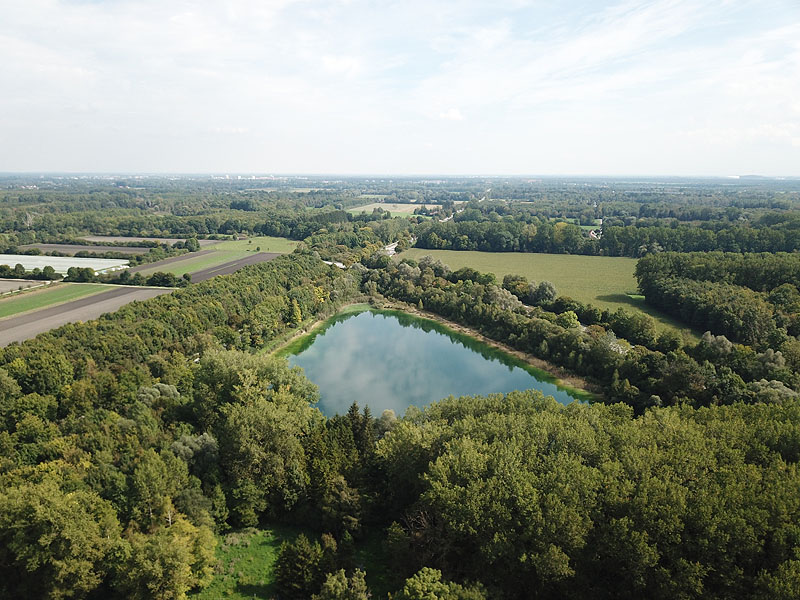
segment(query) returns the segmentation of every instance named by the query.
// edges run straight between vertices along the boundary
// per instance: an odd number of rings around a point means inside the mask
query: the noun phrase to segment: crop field
[[[70,267],[93,268],[96,272],[119,268],[128,265],[128,260],[119,259],[84,258],[66,257],[39,256],[33,255],[18,255],[0,254],[0,265],[8,265],[13,268],[17,264],[22,264],[26,270],[32,270],[36,268],[42,269],[47,266],[52,266],[56,273],[62,274],[66,274]]]
[[[88,295],[46,306],[36,310],[31,310],[6,318],[0,327],[0,347],[10,343],[23,341],[34,337],[39,334],[69,323],[83,322],[95,319],[106,313],[114,312],[123,306],[136,300],[145,300],[163,294],[171,293],[173,288],[155,288],[132,286],[96,286],[101,288]],[[69,284],[73,286],[83,288],[90,284]]]
[[[85,297],[110,289],[109,286],[97,284],[76,284],[63,283],[59,284],[52,284],[46,288],[30,292],[22,295],[0,300],[0,319],[25,312],[59,304]]]
[[[647,314],[655,319],[659,327],[689,332],[686,325],[659,312],[645,304],[643,297],[639,296],[634,271],[637,259],[621,257],[607,257],[522,253],[499,253],[469,251],[434,250],[412,248],[394,257],[397,261],[405,257],[417,260],[424,255],[434,256],[454,270],[468,266],[483,272],[493,272],[500,283],[506,274],[520,274],[535,282],[546,280],[554,284],[559,295],[568,296],[585,303],[589,303],[601,309],[615,310],[621,307]]]
[[[381,208],[386,211],[389,211],[392,216],[407,216],[412,215],[415,209],[424,206],[428,208],[440,208],[439,204],[419,204],[415,203],[411,204],[383,203],[373,203],[362,206],[348,209],[351,214],[360,214],[361,212],[372,213],[374,209]]]
[[[44,252],[57,252],[71,256],[79,252],[84,251],[94,253],[117,252],[123,254],[137,255],[149,253],[150,248],[144,247],[120,246],[101,246],[83,245],[61,244],[29,244],[18,247],[23,250],[36,248]]]
[[[292,252],[299,242],[293,241],[283,238],[261,236],[243,240],[220,242],[197,253],[193,253],[177,259],[169,259],[134,268],[132,272],[137,271],[147,275],[157,272],[166,272],[181,276],[186,273],[196,273],[237,261],[243,261],[242,266],[271,259],[275,257],[262,256],[260,260],[246,260],[256,254],[279,254]]]
[[[123,236],[84,236],[77,238],[90,242],[115,243],[140,242],[145,241],[154,242],[162,244],[172,245],[179,241],[185,241],[184,239],[174,238],[141,237],[137,236],[128,237]],[[204,240],[198,240],[200,246],[214,245],[218,240]]]
[[[0,295],[20,290],[20,288],[25,289],[33,287],[40,287],[44,284],[48,284],[50,282],[35,280],[9,279],[0,279]]]

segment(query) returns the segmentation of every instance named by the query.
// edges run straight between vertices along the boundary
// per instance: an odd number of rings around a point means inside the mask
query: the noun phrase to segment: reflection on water
[[[388,311],[366,312],[337,316],[323,329],[303,341],[288,358],[291,365],[302,367],[309,379],[319,386],[321,394],[320,408],[325,415],[344,414],[354,400],[362,407],[368,405],[376,417],[385,409],[392,409],[401,416],[409,405],[420,407],[450,395],[478,395],[536,388],[564,403],[573,401],[567,392],[527,371],[523,363],[472,338],[452,333],[433,322],[399,312]]]

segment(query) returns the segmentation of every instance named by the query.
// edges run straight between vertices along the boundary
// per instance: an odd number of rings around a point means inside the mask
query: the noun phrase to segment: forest
[[[797,189],[780,194],[766,182],[729,190],[712,182],[683,182],[674,197],[657,185],[620,183],[614,196],[603,183],[578,193],[568,184],[456,180],[443,183],[357,179],[320,184],[316,191],[296,192],[297,181],[272,181],[253,192],[253,183],[153,180],[108,185],[52,181],[49,189],[27,190],[27,180],[7,179],[0,195],[0,235],[5,245],[78,238],[82,235],[281,235],[304,241],[293,253],[124,307],[95,321],[68,325],[0,349],[0,595],[11,598],[182,598],[209,585],[219,571],[215,552],[222,533],[275,523],[301,528],[304,532],[282,546],[273,573],[279,599],[367,599],[381,596],[355,550],[375,536],[391,561],[384,587],[394,599],[652,598],[787,599],[800,597],[800,367],[798,263],[794,238]],[[599,400],[563,406],[535,391],[442,399],[400,416],[354,404],[346,414],[326,417],[315,407],[323,390],[270,351],[280,342],[352,302],[400,304],[452,322],[586,378]],[[575,253],[609,253],[612,227],[631,234],[619,254],[640,256],[636,274],[645,300],[705,332],[697,343],[655,328],[652,319],[620,309],[611,313],[560,295],[552,283],[462,269],[452,271],[434,258],[403,259],[402,249],[425,239],[526,239],[575,240]],[[458,200],[468,207],[445,223],[421,217],[358,219],[344,210],[364,193],[409,202]],[[622,219],[594,241],[571,218],[598,205],[601,219]],[[557,252],[557,247],[530,245],[515,250]],[[391,258],[381,249],[396,240],[400,254]],[[509,215],[487,209],[504,199]],[[710,239],[708,253],[695,246],[699,238]]]

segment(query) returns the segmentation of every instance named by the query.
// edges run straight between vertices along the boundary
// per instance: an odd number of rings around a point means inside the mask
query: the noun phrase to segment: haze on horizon
[[[541,1],[449,2],[441,0],[374,3],[363,0],[178,1],[134,0],[25,0],[0,7],[0,172],[27,171],[90,172],[423,173],[482,174],[800,175],[800,5],[792,0],[667,0],[570,3],[568,8]]]

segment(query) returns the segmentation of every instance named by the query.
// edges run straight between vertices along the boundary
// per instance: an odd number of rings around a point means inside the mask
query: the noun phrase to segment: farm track
[[[96,319],[105,313],[112,312],[135,300],[145,300],[160,295],[172,292],[170,288],[161,289],[134,287],[118,287],[111,290],[55,306],[49,307],[0,320],[0,346],[5,346],[13,342],[18,342],[32,338],[39,334],[69,323]]]

